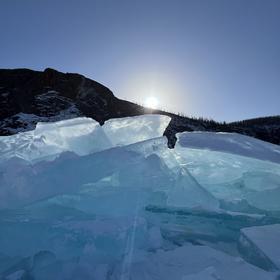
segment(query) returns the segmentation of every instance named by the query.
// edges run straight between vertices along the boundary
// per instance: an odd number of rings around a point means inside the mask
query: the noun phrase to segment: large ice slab
[[[35,130],[21,133],[15,135],[0,137],[0,160],[2,161],[13,157],[17,157],[32,162],[48,159],[53,159],[63,152],[70,151],[80,155],[85,155],[117,146],[126,145],[162,136],[165,129],[170,121],[170,117],[159,115],[146,115],[144,116],[132,117],[116,119],[112,119],[108,121],[101,127],[99,123],[90,118],[83,117],[50,123],[38,123]]]
[[[161,115],[152,115],[147,114],[147,115],[108,120],[102,127],[105,133],[110,140],[113,146],[119,146],[126,145],[158,137],[162,136],[171,119],[170,117]]]
[[[200,185],[218,199],[226,201],[238,205],[236,209],[240,206],[240,211],[245,211],[244,206],[242,210],[242,205],[248,204],[247,211],[251,207],[267,211],[280,211],[280,164],[269,160],[262,160],[233,153],[233,149],[231,152],[225,152],[208,149],[190,148],[187,144],[183,146],[179,143],[174,149],[180,159],[180,164],[186,167],[190,173],[197,181]],[[254,150],[254,146],[251,148]]]
[[[244,228],[241,230],[240,245],[240,249],[248,260],[266,269],[280,269],[280,252],[279,248],[280,240],[280,224],[274,224],[270,225],[260,226]]]
[[[216,210],[219,208],[219,204],[218,200],[202,187],[185,168],[182,168],[175,180],[174,188],[171,188],[168,194],[167,203],[168,206],[179,207],[195,208],[201,209]]]
[[[224,152],[255,158],[263,160],[269,160],[275,162],[280,163],[280,147],[276,145],[266,142],[247,136],[235,133],[230,133],[200,132],[185,132],[176,134],[178,138],[178,144],[183,147],[186,147],[198,149],[208,149],[208,150]]]
[[[34,162],[46,159],[53,159],[58,155],[66,151],[71,151],[76,153],[82,155],[108,148],[112,146],[99,124],[95,121],[89,118],[84,118],[84,117],[49,123],[38,123],[35,130],[21,133],[15,135],[0,137],[1,157],[1,161],[3,161],[15,157],[23,159],[30,162]]]

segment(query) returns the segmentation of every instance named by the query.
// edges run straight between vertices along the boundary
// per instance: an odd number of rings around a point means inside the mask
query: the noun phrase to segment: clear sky
[[[110,88],[117,97],[142,103],[150,96],[157,98],[162,108],[176,112],[182,112],[188,115],[209,117],[222,121],[238,120],[260,116],[280,114],[280,0],[75,0],[0,0],[0,68],[29,68],[39,70],[50,67],[66,72],[77,72],[102,83]]]

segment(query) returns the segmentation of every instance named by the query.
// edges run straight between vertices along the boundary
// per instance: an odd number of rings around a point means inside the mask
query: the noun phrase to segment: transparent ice
[[[80,118],[52,123],[39,123],[35,130],[0,138],[0,279],[176,279],[180,280],[213,279],[279,279],[279,255],[277,250],[280,239],[280,150],[278,146],[237,134],[228,134],[199,132],[177,134],[178,141],[174,149],[168,149],[166,138],[162,136],[171,118],[157,115],[149,115],[136,117],[110,120],[102,126],[90,119]]]

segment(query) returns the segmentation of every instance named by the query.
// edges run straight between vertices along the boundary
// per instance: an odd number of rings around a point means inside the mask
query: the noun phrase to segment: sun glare
[[[145,101],[145,107],[147,107],[153,109],[157,109],[158,107],[158,99],[154,97],[150,96],[152,97],[148,97]]]

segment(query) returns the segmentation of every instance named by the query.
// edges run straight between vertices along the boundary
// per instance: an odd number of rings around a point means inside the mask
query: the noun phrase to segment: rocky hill
[[[189,131],[214,131],[235,132],[251,136],[276,144],[280,144],[280,116],[261,118],[231,123],[219,123],[214,121],[201,118],[192,118],[181,116],[164,111],[148,109],[134,103],[119,99],[106,87],[97,82],[78,74],[68,73],[62,73],[53,69],[47,68],[43,72],[26,69],[4,69],[0,70],[0,135],[9,135],[35,128],[37,122],[42,121],[54,121],[81,116],[85,116],[93,118],[102,124],[107,120],[113,118],[132,116],[150,113],[169,115],[172,119],[165,133],[169,140],[170,147],[173,146],[176,140],[175,134],[178,132]]]

